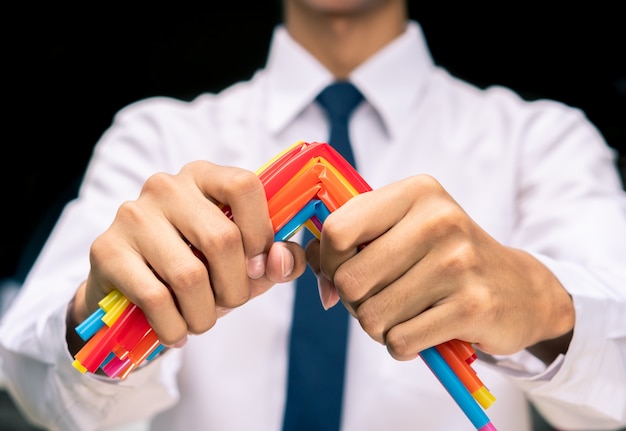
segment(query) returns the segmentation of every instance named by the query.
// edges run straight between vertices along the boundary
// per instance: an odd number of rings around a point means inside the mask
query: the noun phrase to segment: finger
[[[425,251],[419,250],[415,245],[416,241],[413,237],[415,229],[405,218],[409,209],[408,205],[401,203],[391,211],[390,203],[396,196],[383,193],[370,192],[354,198],[327,218],[322,231],[319,254],[307,258],[311,261],[319,257],[320,261],[315,263],[327,277],[333,281],[342,299],[354,310],[365,300],[375,294],[398,278],[420,259]],[[362,248],[358,247],[364,243],[368,244]]]
[[[208,164],[211,170],[210,175],[200,173],[194,175],[199,188],[206,196],[214,199],[223,204],[230,206],[234,221],[241,231],[246,258],[252,258],[267,252],[273,241],[273,231],[267,207],[267,201],[263,184],[257,175],[253,172],[238,168],[215,165],[208,162],[195,162],[189,169],[207,170],[203,164]],[[256,266],[257,270],[261,265]]]
[[[335,272],[341,264],[356,254],[358,248],[361,244],[365,244],[380,236],[401,219],[409,209],[408,201],[400,197],[398,193],[394,193],[394,188],[383,187],[382,189],[371,191],[354,197],[328,216],[325,221],[321,234],[321,245],[320,252],[323,257],[321,264],[321,270],[330,280],[334,279]],[[393,210],[386,210],[386,208],[393,208]]]
[[[301,276],[306,267],[306,263],[303,251],[299,244],[291,242],[276,242],[270,249],[267,259],[267,266],[263,276],[255,279],[250,279],[250,299],[254,298],[264,293],[277,283],[282,283],[291,281]],[[225,307],[218,305],[216,311],[218,318],[230,312],[232,308]]]
[[[252,296],[250,280],[245,279],[246,274],[251,280],[263,277],[267,263],[267,254],[273,241],[273,231],[267,208],[266,196],[262,183],[254,173],[242,169],[209,164],[211,175],[194,174],[194,176],[202,193],[230,207],[234,223],[225,223],[220,219],[221,215],[206,214],[203,226],[211,231],[211,235],[201,234],[188,239],[200,249],[210,263],[209,272],[218,305],[228,308],[235,307],[242,304]],[[199,162],[199,166],[191,165],[190,169],[206,169],[203,162]]]
[[[136,304],[144,313],[148,321],[164,345],[173,346],[185,340],[187,332],[187,325],[176,305],[173,297],[168,288],[149,267],[143,257],[134,249],[119,246],[120,242],[110,240],[110,236],[103,234],[94,241],[90,250],[91,269],[87,283],[88,302],[97,301],[102,298],[94,298],[94,292],[108,292],[115,287],[119,290],[132,302]]]
[[[396,193],[388,193],[384,187],[381,191],[374,191],[356,196],[326,218],[321,234],[318,252],[307,250],[307,258],[317,274],[324,274],[323,278],[318,277],[322,302],[332,306],[336,294],[341,298],[351,314],[355,315],[359,304],[398,277],[403,272],[383,265],[384,260],[396,255],[391,249],[399,246],[381,238],[393,226],[398,223],[410,208],[405,199],[399,199]],[[395,204],[394,211],[388,211],[391,201]],[[359,253],[360,245],[367,244]],[[399,266],[400,262],[396,261],[394,268]]]
[[[190,333],[203,333],[215,324],[215,298],[207,268],[182,237],[178,229],[158,212],[152,211],[150,205],[146,205],[142,203],[128,202],[121,206],[116,217],[116,223],[113,230],[119,230],[126,226],[132,226],[125,235],[130,235],[137,253],[144,258],[145,264],[155,272],[171,290]],[[228,293],[224,301],[233,301],[239,304],[249,295],[248,286],[244,283]],[[214,210],[211,215],[218,218],[217,224],[233,225]],[[240,272],[244,272],[242,253],[239,252]],[[230,228],[237,232],[237,228]],[[240,241],[236,240],[240,248]]]
[[[277,242],[272,245],[268,254],[267,267],[265,276],[258,280],[253,280],[253,297],[263,292],[263,285],[267,289],[273,284],[291,281],[301,276],[306,268],[306,261],[304,251],[301,246],[297,243],[289,241]]]
[[[246,302],[251,295],[248,274],[254,278],[261,276],[265,268],[266,252],[272,241],[272,230],[262,185],[254,173],[236,168],[223,167],[206,162],[193,162],[182,168],[180,176],[183,181],[163,175],[151,179],[150,188],[158,190],[160,195],[166,195],[167,202],[158,202],[170,223],[176,227],[186,239],[194,245],[206,259],[216,305],[227,308],[236,307]],[[220,208],[214,204],[216,200],[230,206],[236,218],[235,223],[225,217]],[[195,186],[188,187],[191,180]],[[187,287],[188,283],[183,283],[183,288]],[[162,192],[171,189],[171,193]]]
[[[240,288],[240,293],[237,301],[217,296],[216,289],[213,288],[204,257],[199,257],[189,245],[181,249],[175,261],[173,257],[170,261],[173,266],[168,266],[164,271],[166,275],[162,277],[155,271],[156,275],[167,285],[174,297],[175,302],[187,325],[187,331],[192,334],[200,334],[213,327],[217,319],[215,307],[218,302],[222,303],[239,305],[247,300],[249,291],[247,287]],[[187,245],[182,240],[182,244]]]
[[[331,277],[338,288],[343,299],[355,306],[397,279],[436,247],[441,248],[441,244],[461,232],[467,218],[465,214],[436,181],[426,176],[416,176],[353,198],[326,219],[321,240],[322,272]],[[360,243],[367,243],[366,247],[356,256],[356,246]]]
[[[417,265],[413,266],[400,277],[374,294],[368,297],[355,307],[355,314],[361,326],[372,338],[385,345],[388,331],[392,328],[417,316],[446,298],[454,292],[453,285],[444,278],[440,277],[432,256],[428,256]]]
[[[451,303],[444,303],[427,310],[417,316],[390,329],[387,334],[385,342],[389,352],[395,359],[404,361],[415,359],[422,350],[441,344],[449,340],[456,339],[469,341],[466,335],[472,331],[462,319],[455,319],[456,313],[456,307]]]
[[[318,286],[318,291],[320,298],[320,300],[325,310],[327,310],[335,306],[341,299],[338,291],[334,283],[330,280],[322,273],[316,274]],[[349,309],[349,311],[353,314],[353,310]]]
[[[340,300],[340,296],[333,282],[326,277],[320,270],[320,243],[318,239],[313,239],[308,244],[305,251],[308,265],[310,266],[317,278],[319,297],[320,295],[320,300],[325,310],[334,307]],[[354,311],[349,308],[350,313]]]
[[[338,266],[353,255],[356,245],[366,244],[382,235],[410,214],[415,224],[406,233],[414,232],[412,238],[426,237],[431,243],[433,237],[440,237],[446,233],[439,222],[443,219],[443,227],[447,226],[446,219],[448,211],[459,207],[434,178],[426,175],[417,175],[385,186],[379,189],[355,196],[326,218],[321,237],[321,252],[324,257],[321,267],[322,271],[332,279]],[[411,243],[418,247],[426,241]],[[405,243],[411,244],[410,240]]]

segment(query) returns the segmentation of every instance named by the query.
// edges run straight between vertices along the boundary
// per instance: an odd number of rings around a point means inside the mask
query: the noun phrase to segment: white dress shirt
[[[610,429],[626,423],[626,198],[614,166],[614,153],[580,111],[552,101],[525,102],[509,90],[499,87],[482,90],[459,80],[433,64],[418,23],[410,22],[405,33],[360,67],[349,77],[366,98],[353,114],[350,131],[359,172],[373,188],[419,173],[434,175],[472,218],[500,242],[533,253],[555,273],[575,303],[576,324],[569,351],[547,367],[528,353],[476,361],[473,367],[497,400],[486,412],[500,431],[529,431],[531,427],[527,398],[556,426],[569,429]],[[67,206],[17,299],[0,324],[0,345],[9,389],[23,410],[50,429],[87,431],[151,417],[154,430],[280,430],[285,397],[288,337],[294,293],[292,283],[281,284],[219,320],[211,331],[191,338],[183,349],[171,350],[122,381],[81,374],[74,368],[65,343],[65,307],[89,272],[89,247],[94,238],[109,226],[120,203],[137,197],[145,178],[158,171],[177,173],[185,163],[199,159],[256,170],[275,155],[297,141],[327,141],[328,125],[314,98],[334,77],[279,26],[272,40],[267,65],[246,82],[239,83],[218,94],[202,94],[190,103],[161,97],[139,101],[120,111],[97,145],[78,198]],[[342,430],[349,431],[473,430],[469,421],[421,360],[402,362],[392,359],[384,347],[371,339],[352,318],[350,332]]]

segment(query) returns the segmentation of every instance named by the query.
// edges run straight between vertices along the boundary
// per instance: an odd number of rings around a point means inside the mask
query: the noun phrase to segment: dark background
[[[92,7],[83,10],[56,5],[16,13],[12,18],[14,30],[5,41],[9,48],[2,53],[5,76],[5,140],[2,146],[2,183],[4,232],[0,244],[0,278],[19,272],[19,257],[45,213],[61,191],[80,175],[95,143],[118,109],[138,99],[155,95],[166,95],[188,99],[202,91],[217,91],[235,81],[247,78],[264,63],[272,28],[280,20],[280,8],[275,0],[263,9],[234,1],[227,5],[206,7],[169,4],[142,9]],[[586,8],[549,11],[509,5],[506,10],[471,7],[456,9],[442,2],[442,6],[409,5],[411,16],[421,22],[435,60],[453,73],[478,85],[502,84],[513,88],[527,98],[552,98],[583,109],[613,147],[626,154],[626,27],[617,9]]]
[[[263,66],[273,26],[281,19],[277,0],[250,3],[235,1],[192,6],[179,2],[147,7],[91,4],[83,9],[56,4],[44,6],[27,5],[27,11],[14,8],[6,17],[4,48],[1,52],[3,75],[3,133],[1,181],[3,230],[0,245],[0,277],[23,276],[42,238],[37,229],[47,214],[56,215],[55,201],[83,171],[95,142],[108,126],[115,112],[129,103],[148,96],[165,95],[188,99],[203,91],[218,91],[234,81],[249,78],[256,68]],[[528,99],[552,98],[582,109],[614,148],[626,155],[626,24],[617,6],[568,6],[549,10],[525,2],[518,6],[508,3],[506,10],[469,5],[452,7],[446,1],[437,6],[410,1],[410,12],[422,25],[435,61],[460,77],[481,86],[500,84],[513,88]],[[4,393],[0,391],[0,425],[17,430],[32,430],[22,422]],[[550,429],[536,416],[535,430]],[[20,260],[24,252],[30,257]]]

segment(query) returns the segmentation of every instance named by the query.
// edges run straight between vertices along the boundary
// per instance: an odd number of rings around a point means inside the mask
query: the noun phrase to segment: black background
[[[82,9],[46,6],[5,16],[13,29],[5,39],[3,62],[5,90],[4,128],[6,137],[2,149],[3,234],[0,249],[0,278],[16,272],[20,255],[43,215],[61,190],[84,170],[93,146],[117,110],[135,100],[154,95],[166,95],[188,99],[202,91],[217,91],[235,81],[247,78],[264,63],[272,28],[280,19],[280,8],[275,0],[263,4],[232,1],[228,5],[190,6],[183,4],[138,8],[91,5]],[[511,87],[527,98],[552,98],[582,109],[598,127],[611,146],[626,154],[626,30],[619,9],[591,7],[576,9],[569,2],[567,9],[553,10],[535,9],[526,3],[501,9],[464,6],[456,9],[441,1],[441,6],[410,4],[410,15],[421,22],[435,61],[457,75],[480,86],[499,84]]]

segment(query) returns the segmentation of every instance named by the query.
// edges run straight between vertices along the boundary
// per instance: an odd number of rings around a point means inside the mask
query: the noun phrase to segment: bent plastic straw
[[[421,357],[436,377],[448,392],[470,421],[478,431],[497,431],[486,414],[456,375],[449,365],[439,353],[435,347],[430,347],[419,353]]]
[[[371,191],[370,187],[339,153],[327,144],[298,142],[275,157],[257,172],[264,185],[276,240],[287,240],[304,226],[319,238],[323,223],[327,216],[355,195]],[[100,366],[110,377],[125,378],[145,360],[151,360],[163,347],[139,308],[132,304],[116,290],[110,297],[103,299],[101,308],[79,326],[83,337],[91,337],[75,357],[74,366],[82,372],[94,372]],[[488,407],[495,400],[469,366],[476,357],[470,344],[459,340],[452,340],[442,345],[419,352],[421,357],[477,429],[481,431],[491,431],[495,429],[477,402],[477,398],[483,407]],[[231,209],[224,204],[221,209],[228,218],[234,218]],[[195,255],[206,263],[204,256],[191,245]],[[97,319],[104,321],[102,326]]]

